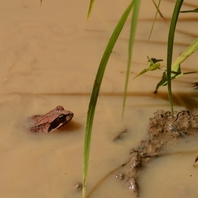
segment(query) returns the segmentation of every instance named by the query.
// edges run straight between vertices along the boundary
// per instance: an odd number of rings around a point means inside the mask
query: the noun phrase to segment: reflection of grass
[[[124,94],[123,107],[123,114],[124,112],[129,76],[130,74],[130,69],[134,39],[135,35],[136,25],[138,21],[138,14],[139,10],[140,0],[132,0],[130,4],[126,9],[119,21],[109,41],[105,50],[99,66],[98,70],[93,87],[91,96],[89,106],[87,117],[84,144],[84,151],[83,174],[83,186],[82,197],[85,198],[86,194],[86,188],[88,168],[91,134],[95,109],[100,88],[104,73],[110,56],[115,44],[128,16],[133,8],[133,12],[132,19],[130,36],[129,41],[129,52],[127,68]],[[194,52],[198,47],[198,39],[196,39],[194,43],[182,54],[176,62],[172,65],[172,58],[174,40],[174,36],[180,10],[184,0],[176,0],[175,6],[173,14],[171,20],[168,39],[167,56],[166,80],[166,83],[159,86],[168,85],[168,93],[170,105],[173,114],[172,94],[171,87],[171,80],[173,79],[171,75],[176,74],[178,74],[178,66],[180,70],[180,64]],[[94,1],[95,0],[91,0],[88,13],[88,17],[90,15]],[[156,12],[159,12],[159,8],[158,8]],[[163,80],[164,75],[161,79]],[[176,68],[176,71],[173,70]],[[172,66],[174,67],[172,70]]]

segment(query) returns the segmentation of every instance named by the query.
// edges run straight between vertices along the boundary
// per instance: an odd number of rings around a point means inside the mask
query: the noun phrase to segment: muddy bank
[[[137,148],[131,150],[129,159],[126,163],[122,164],[125,169],[125,173],[120,173],[116,175],[116,178],[121,180],[125,182],[130,191],[138,196],[141,187],[138,184],[138,177],[139,171],[146,167],[146,165],[150,160],[160,156],[162,152],[165,145],[170,144],[176,144],[179,138],[184,138],[197,135],[198,131],[198,115],[194,114],[187,110],[183,110],[178,112],[174,112],[174,116],[168,111],[159,110],[154,113],[154,117],[150,119],[148,130],[148,139],[142,140]]]

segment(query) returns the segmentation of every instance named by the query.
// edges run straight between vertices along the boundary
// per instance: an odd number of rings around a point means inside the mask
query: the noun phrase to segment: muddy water
[[[81,197],[80,192],[75,192],[75,184],[81,181],[83,142],[87,108],[94,78],[101,57],[109,37],[118,19],[130,1],[118,1],[114,6],[114,11],[108,12],[112,7],[111,2],[101,1],[96,3],[90,20],[85,20],[89,1],[44,1],[41,7],[38,1],[16,0],[14,1],[6,1],[0,8],[1,17],[0,34],[0,128],[1,137],[0,142],[0,197],[12,198],[23,197],[54,198]],[[134,197],[126,188],[122,182],[114,179],[114,174],[109,174],[122,164],[128,158],[130,150],[138,145],[141,140],[147,137],[148,118],[153,116],[156,109],[169,109],[167,99],[166,88],[161,88],[157,96],[152,94],[159,79],[160,72],[150,73],[135,80],[130,79],[129,92],[124,120],[121,122],[122,100],[122,95],[125,77],[127,53],[127,40],[129,29],[128,23],[113,51],[104,79],[94,121],[88,180],[88,194],[92,197]],[[189,153],[182,154],[168,155],[151,162],[142,172],[138,181],[141,188],[140,197],[187,197],[196,197],[197,191],[197,168],[192,166],[197,149],[196,141],[181,142],[179,149],[167,148],[175,154],[181,148]],[[154,14],[154,8],[152,4],[148,5],[142,4],[140,15],[141,20],[138,27],[133,62],[132,77],[148,65],[146,56],[165,59],[168,22],[174,4],[170,1],[164,1],[162,11],[167,20],[158,19],[150,43],[147,41]],[[59,104],[75,113],[72,123],[59,132],[48,135],[44,134],[30,134],[27,130],[28,125],[26,118],[35,114],[43,114],[54,108]],[[191,83],[196,81],[197,75],[176,80],[173,85],[176,109],[179,110],[185,108],[191,109],[198,106],[196,99],[197,93],[191,89]],[[194,15],[189,15],[189,21],[184,17],[178,28],[183,32],[177,32],[176,45],[174,53],[174,59],[195,39],[196,26],[192,25],[194,29],[186,28],[190,21],[194,23]],[[195,54],[184,68],[192,71],[196,66],[196,57]],[[121,131],[128,129],[123,139],[113,142],[112,139]],[[186,9],[193,8],[189,4]],[[115,172],[121,172],[121,169]]]

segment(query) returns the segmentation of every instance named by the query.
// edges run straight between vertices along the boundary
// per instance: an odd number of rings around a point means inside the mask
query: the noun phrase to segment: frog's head
[[[50,124],[48,129],[48,133],[50,133],[55,130],[60,128],[66,124],[73,118],[74,114],[70,111],[65,111],[65,113],[62,113],[57,116]]]

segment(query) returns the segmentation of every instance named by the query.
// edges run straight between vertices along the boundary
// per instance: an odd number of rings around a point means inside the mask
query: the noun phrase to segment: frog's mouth
[[[53,121],[52,121],[48,129],[48,133],[50,133],[55,130],[65,125],[66,124],[73,118],[74,114],[72,112],[70,113],[65,114],[61,114]]]

